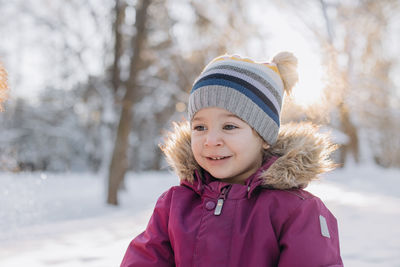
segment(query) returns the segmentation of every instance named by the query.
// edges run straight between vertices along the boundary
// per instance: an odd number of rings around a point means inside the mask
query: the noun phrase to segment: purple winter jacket
[[[190,133],[188,141],[188,125],[178,125],[163,149],[169,162],[181,178],[181,184],[170,189],[159,198],[146,230],[131,242],[121,263],[121,267],[172,266],[187,267],[191,266],[202,267],[225,266],[234,267],[253,266],[305,267],[328,266],[343,266],[340,254],[337,221],[320,199],[302,189],[318,174],[329,169],[332,164],[325,158],[332,147],[325,137],[316,134],[317,129],[308,124],[282,128],[277,144],[272,147],[270,152],[281,156],[270,156],[259,170],[248,178],[244,185],[224,183],[214,178],[197,166],[190,152]]]

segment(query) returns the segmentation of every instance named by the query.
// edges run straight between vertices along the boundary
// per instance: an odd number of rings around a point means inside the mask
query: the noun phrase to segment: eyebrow
[[[239,119],[243,121],[242,119],[237,116],[233,114],[225,114],[227,115],[223,115],[221,116],[230,118],[231,117]],[[192,123],[194,121],[202,121],[205,119],[202,117],[196,117],[192,119]]]

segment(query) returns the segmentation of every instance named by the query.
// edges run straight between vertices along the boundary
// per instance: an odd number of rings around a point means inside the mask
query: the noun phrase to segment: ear
[[[264,141],[262,145],[262,147],[265,151],[266,150],[270,148],[270,145]]]

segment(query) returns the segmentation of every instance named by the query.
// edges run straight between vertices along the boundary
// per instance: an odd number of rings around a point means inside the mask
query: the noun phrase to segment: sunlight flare
[[[311,57],[307,52],[298,55],[299,59],[298,71],[299,73],[299,81],[293,90],[292,94],[294,99],[296,103],[304,107],[307,107],[320,102],[322,98],[324,86],[323,79],[323,68],[316,58]]]

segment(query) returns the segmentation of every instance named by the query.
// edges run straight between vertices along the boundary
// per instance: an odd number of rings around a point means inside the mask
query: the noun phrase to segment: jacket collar
[[[248,196],[246,197],[250,198],[256,188],[262,185],[263,180],[261,178],[261,174],[269,168],[278,158],[273,156],[266,160],[262,166],[253,174],[246,179],[244,185],[240,184],[229,184],[213,177],[209,173],[202,169],[200,170],[196,169],[194,172],[194,178],[192,182],[189,182],[187,179],[181,180],[181,185],[187,186],[191,188],[200,195],[202,195],[206,192],[210,197],[217,197],[223,187],[230,186],[230,190],[229,197],[238,199]]]
[[[335,165],[329,158],[329,155],[338,147],[330,141],[329,135],[318,133],[319,128],[312,123],[291,123],[281,126],[277,142],[265,152],[268,159],[260,169],[246,180],[246,185],[249,187],[248,192],[253,192],[255,188],[260,186],[273,189],[284,189],[305,188],[312,180],[316,180],[320,174],[334,169]],[[160,146],[166,157],[167,161],[177,174],[182,184],[190,187],[200,194],[204,191],[204,185],[216,186],[210,184],[216,181],[199,166],[195,160],[191,150],[190,134],[191,134],[189,121],[178,123],[174,123],[174,127],[173,131],[169,132],[165,140],[164,144]]]

